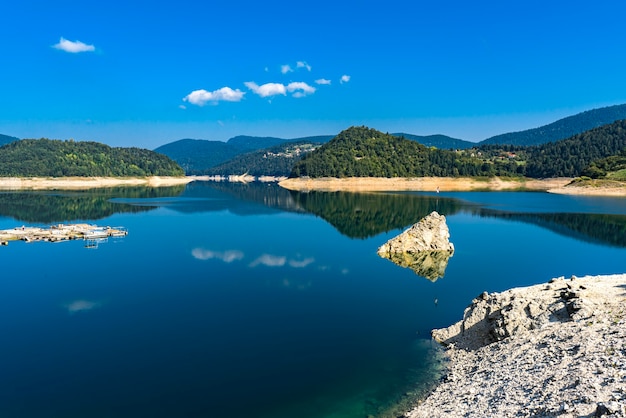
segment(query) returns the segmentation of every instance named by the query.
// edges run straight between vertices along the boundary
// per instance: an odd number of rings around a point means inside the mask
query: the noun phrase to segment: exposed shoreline
[[[97,188],[103,188],[121,186],[146,186],[157,187],[172,186],[186,184],[196,179],[193,177],[127,177],[122,178],[114,177],[53,177],[48,178],[30,177],[19,178],[17,177],[0,177],[0,190],[83,190]]]
[[[495,177],[489,178],[476,178],[462,177],[458,178],[442,177],[421,177],[418,178],[298,178],[281,181],[279,185],[287,189],[297,191],[323,191],[372,192],[397,191],[417,191],[434,192],[438,190],[442,192],[449,191],[543,191],[552,193],[586,195],[609,196],[626,196],[626,183],[622,184],[617,183],[610,186],[591,186],[572,183],[573,178],[534,179],[524,178],[515,179]]]
[[[463,177],[457,178],[443,177],[395,178],[300,178],[287,179],[272,177],[263,177],[255,180],[265,182],[277,182],[282,187],[289,190],[306,192],[311,191],[324,191],[333,192],[337,191],[356,192],[417,191],[434,192],[438,190],[442,192],[449,191],[542,191],[562,194],[608,196],[626,196],[626,183],[615,182],[611,185],[603,185],[572,183],[573,178],[535,179],[514,179],[494,177],[490,178],[475,178]],[[163,177],[152,177],[37,177],[0,177],[0,190],[80,190],[121,186],[139,186],[162,187],[186,184],[195,181],[215,181],[248,182],[253,180],[244,176],[214,177],[203,176]]]
[[[433,331],[433,337],[447,346],[446,353],[449,361],[445,377],[429,396],[405,416],[409,418],[514,416],[535,417],[626,416],[626,274],[565,279],[553,279],[549,283],[509,290],[499,293],[479,295],[465,311],[464,319],[448,328]]]

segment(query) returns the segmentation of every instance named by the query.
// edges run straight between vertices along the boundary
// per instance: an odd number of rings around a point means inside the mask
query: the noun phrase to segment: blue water
[[[93,194],[1,193],[0,198],[0,228],[68,222],[84,222],[127,227],[130,235],[86,248],[82,240],[55,244],[13,242],[1,248],[0,311],[0,417],[341,417],[396,416],[437,376],[433,370],[436,347],[429,339],[430,329],[455,323],[472,298],[484,291],[490,292],[549,281],[551,277],[626,272],[626,245],[623,240],[626,217],[626,199],[563,196],[539,193],[458,193],[358,196],[338,194],[300,195],[269,186],[220,185],[195,182],[184,189],[156,192]],[[376,248],[424,215],[416,209],[427,211],[436,206],[446,215],[455,251],[442,278],[432,282],[377,256]],[[23,202],[31,202],[27,212]]]

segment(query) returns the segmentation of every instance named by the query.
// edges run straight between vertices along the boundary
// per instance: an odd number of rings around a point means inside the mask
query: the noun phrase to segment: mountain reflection
[[[365,239],[382,233],[404,228],[418,221],[435,210],[443,215],[449,215],[457,212],[466,205],[455,199],[426,196],[418,196],[410,194],[393,194],[373,193],[369,194],[338,192],[312,192],[306,193],[292,192],[294,200],[303,209],[320,217],[328,222],[340,232],[348,237]]]
[[[184,190],[184,186],[154,188],[150,187],[117,187],[76,191],[20,191],[0,192],[0,215],[31,223],[50,223],[68,222],[78,220],[96,220],[105,218],[117,213],[134,213],[148,211],[154,209],[153,207],[126,204],[111,201],[112,198],[140,198],[140,199],[179,195]]]
[[[534,224],[562,235],[588,242],[606,244],[619,247],[626,247],[626,215],[570,213],[521,213],[509,212],[486,209],[480,209],[475,212],[480,216],[497,218]]]

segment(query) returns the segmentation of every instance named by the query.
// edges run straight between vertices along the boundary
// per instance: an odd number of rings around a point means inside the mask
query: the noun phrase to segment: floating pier
[[[58,224],[48,227],[27,227],[23,226],[5,230],[0,230],[0,245],[8,245],[8,241],[14,241],[19,240],[27,242],[45,241],[46,242],[57,242],[80,239],[85,240],[93,240],[106,239],[109,237],[125,237],[129,232],[123,227],[117,227],[101,226],[86,224]]]

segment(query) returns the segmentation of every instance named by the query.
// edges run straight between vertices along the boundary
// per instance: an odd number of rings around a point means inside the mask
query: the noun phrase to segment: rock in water
[[[386,258],[401,266],[410,268],[420,275],[433,281],[443,276],[449,257],[454,253],[454,246],[449,240],[450,236],[445,217],[434,211],[425,217],[405,231],[387,242],[377,249],[379,256]],[[428,261],[428,266],[424,266],[424,261]]]

